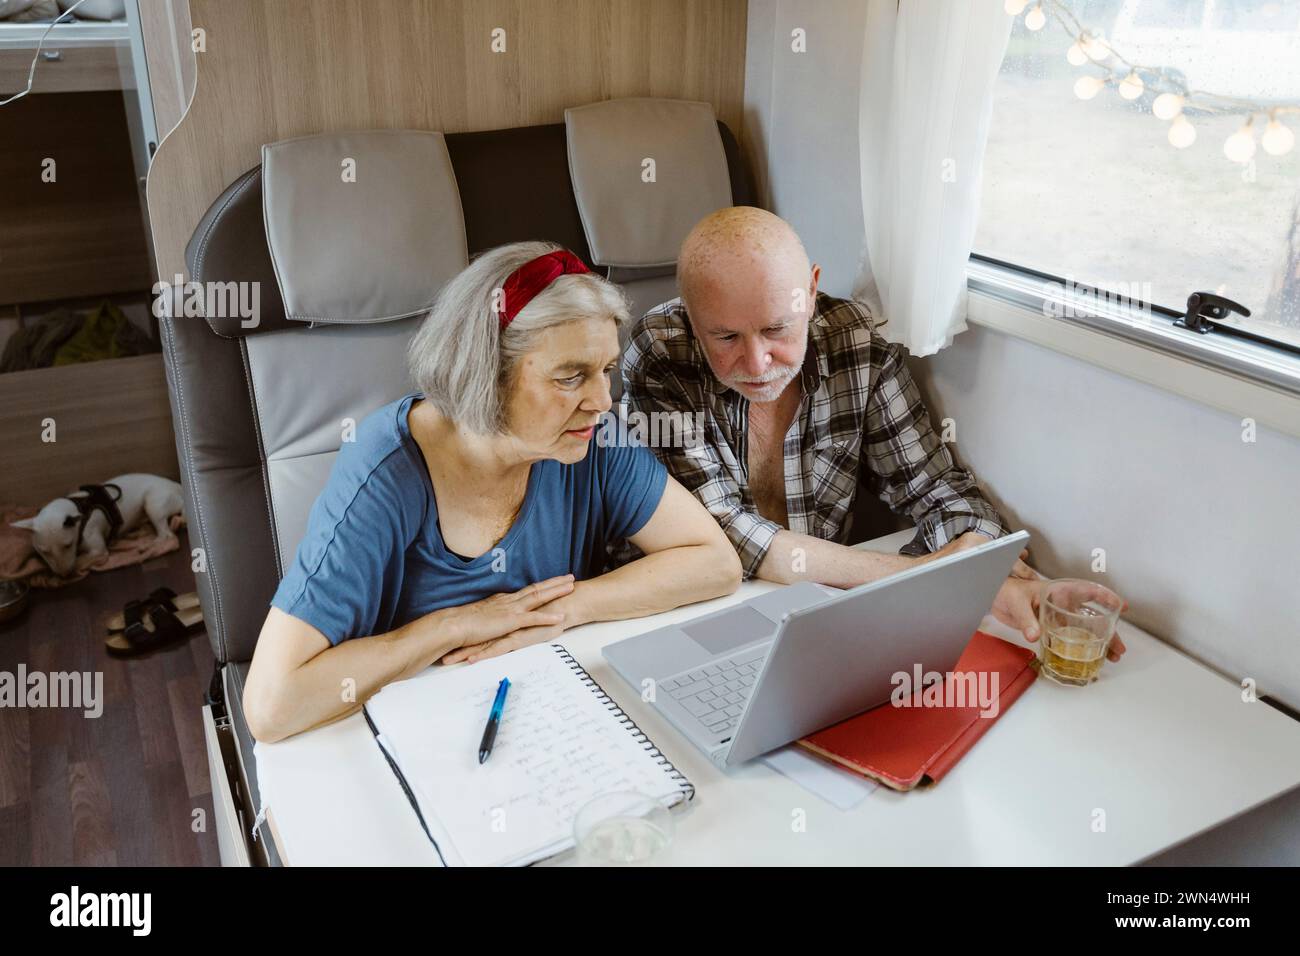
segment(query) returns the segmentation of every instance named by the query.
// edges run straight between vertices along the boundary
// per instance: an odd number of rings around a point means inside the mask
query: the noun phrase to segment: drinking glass
[[[1097,679],[1123,605],[1122,599],[1111,590],[1099,584],[1081,579],[1060,579],[1047,582],[1042,595],[1039,612],[1040,621],[1039,656],[1042,674],[1059,683],[1072,686],[1083,686]]]
[[[613,865],[640,865],[662,862],[674,835],[674,821],[668,809],[657,800],[636,792],[620,791],[599,795],[581,807],[575,818],[574,830],[579,862],[584,865],[606,866]]]

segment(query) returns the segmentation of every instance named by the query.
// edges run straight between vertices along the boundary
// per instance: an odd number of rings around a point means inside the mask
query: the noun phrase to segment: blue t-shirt
[[[357,426],[356,441],[343,444],[326,486],[311,509],[308,527],[292,565],[273,596],[272,605],[316,627],[334,646],[347,639],[391,631],[436,609],[475,602],[496,593],[516,591],[528,584],[572,572],[579,581],[604,572],[606,545],[637,533],[655,512],[666,484],[667,470],[646,446],[609,443],[605,447],[594,435],[585,458],[571,465],[549,459],[533,462],[519,515],[502,540],[485,554],[468,560],[449,551],[442,540],[432,485],[420,448],[410,434],[407,415],[418,395],[411,394],[372,413]],[[600,427],[609,428],[611,421],[607,415]]]

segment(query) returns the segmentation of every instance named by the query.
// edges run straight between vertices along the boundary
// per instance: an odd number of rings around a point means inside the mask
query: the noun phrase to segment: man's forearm
[[[928,560],[931,556],[913,557],[862,550],[783,529],[778,532],[762,561],[755,576],[761,579],[784,584],[807,581],[839,587],[852,587],[902,571]]]

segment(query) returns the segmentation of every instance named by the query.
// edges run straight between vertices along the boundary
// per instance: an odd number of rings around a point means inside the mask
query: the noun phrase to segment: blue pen
[[[511,682],[506,678],[502,678],[498,687],[494,702],[481,740],[478,757],[480,764],[484,763],[491,752],[500,722],[507,693]]]

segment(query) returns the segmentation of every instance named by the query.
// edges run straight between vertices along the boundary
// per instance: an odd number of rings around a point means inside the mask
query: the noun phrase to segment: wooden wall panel
[[[122,292],[146,292],[153,283],[121,91],[32,94],[0,109],[0,305],[48,301]],[[56,161],[54,182],[42,180],[45,158]]]
[[[233,178],[258,162],[262,143],[333,129],[399,127],[460,132],[562,121],[564,108],[611,97],[647,95],[703,100],[741,137],[747,0],[305,0],[293,3],[258,0],[190,0],[191,23],[206,32],[207,50],[197,56],[197,82],[190,111],[160,146],[149,176],[148,195],[160,275],[168,277],[184,271],[183,248],[204,210]],[[506,53],[491,52],[491,29],[506,29]]]
[[[0,479],[0,502],[40,505],[83,484],[131,472],[154,473],[178,480],[178,470],[162,356],[155,354],[0,374],[0,447],[4,448]],[[54,418],[56,442],[42,441],[42,421]]]
[[[161,139],[177,125],[189,104],[194,89],[195,56],[191,50],[190,19],[188,0],[139,0],[140,25],[143,36],[156,129]]]

